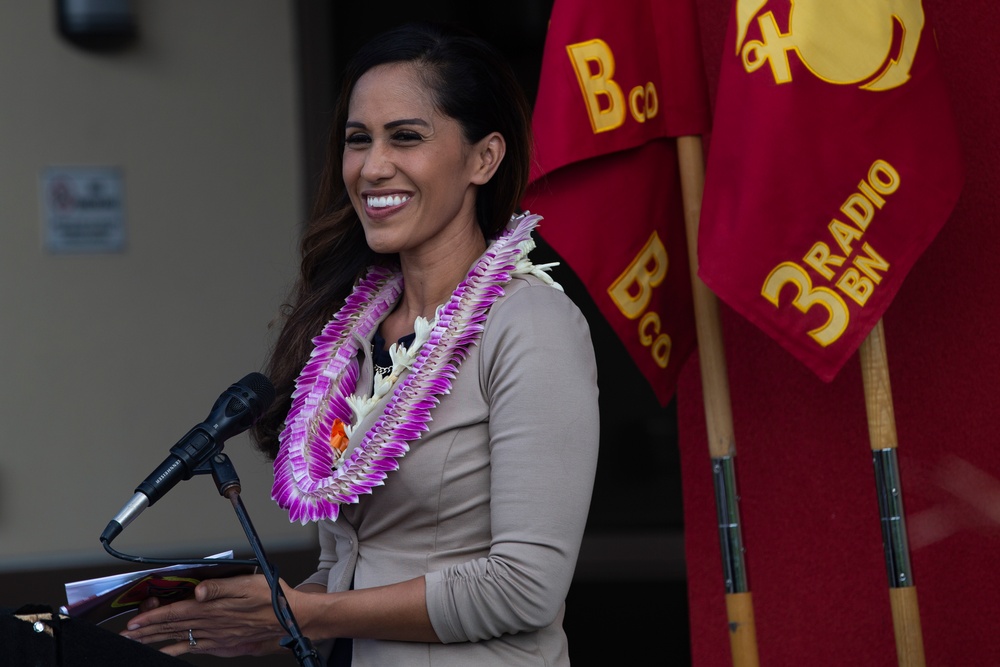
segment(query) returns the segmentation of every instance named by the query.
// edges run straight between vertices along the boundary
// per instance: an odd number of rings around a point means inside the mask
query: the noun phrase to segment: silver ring
[[[188,633],[189,645],[190,646],[192,647],[197,646],[197,640],[194,638],[192,629],[189,629]]]

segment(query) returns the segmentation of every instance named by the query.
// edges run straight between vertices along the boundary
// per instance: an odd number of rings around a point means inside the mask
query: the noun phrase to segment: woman
[[[484,42],[452,28],[411,25],[388,32],[361,49],[348,66],[335,115],[321,195],[302,243],[301,274],[268,370],[279,396],[274,408],[254,426],[255,441],[276,460],[273,496],[295,522],[319,521],[321,553],[318,571],[286,596],[303,634],[331,655],[330,665],[569,665],[562,619],[588,512],[597,460],[598,420],[596,369],[588,325],[577,307],[527,255],[537,216],[514,213],[526,187],[531,147],[529,107],[507,64]],[[192,651],[228,656],[275,652],[285,634],[277,622],[263,576],[203,581],[195,598],[138,613],[123,634],[176,655]]]

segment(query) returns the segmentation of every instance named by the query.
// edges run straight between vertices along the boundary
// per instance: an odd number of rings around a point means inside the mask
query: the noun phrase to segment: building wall
[[[0,3],[0,363],[4,380],[0,395],[0,571],[70,562],[111,560],[97,538],[146,476],[166,457],[172,444],[203,419],[222,390],[263,365],[272,332],[268,328],[295,274],[297,227],[303,215],[294,8],[292,0],[141,0],[134,3],[139,36],[126,51],[103,53],[85,51],[64,40],[56,30],[55,2]],[[126,238],[124,251],[54,254],[44,245],[41,175],[49,167],[107,166],[121,170]],[[230,503],[219,495],[209,474],[184,482],[143,513],[114,543],[119,550],[136,555],[201,555],[198,551],[245,547],[247,542]],[[241,434],[225,447],[241,477],[243,501],[258,532],[273,546],[309,544],[315,537],[309,529],[291,525],[270,500],[270,467]]]

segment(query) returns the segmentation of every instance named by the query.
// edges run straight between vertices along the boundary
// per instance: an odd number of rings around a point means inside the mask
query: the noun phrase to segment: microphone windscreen
[[[255,418],[263,414],[275,399],[275,390],[270,380],[264,375],[256,371],[245,376],[238,384],[243,385],[250,389],[256,396],[258,400],[250,402],[251,409],[254,413]],[[229,402],[226,409],[228,415],[230,410],[241,411],[243,407],[235,396]]]

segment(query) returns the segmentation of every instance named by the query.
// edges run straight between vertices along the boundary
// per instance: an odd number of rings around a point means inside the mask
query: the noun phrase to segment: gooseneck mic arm
[[[170,455],[136,488],[135,495],[110,522],[100,538],[105,550],[117,558],[134,562],[168,564],[188,564],[219,563],[212,559],[150,559],[126,555],[112,548],[110,543],[144,510],[154,503],[179,482],[195,475],[211,472],[221,495],[231,501],[256,556],[255,560],[229,562],[253,564],[260,567],[271,589],[272,606],[279,623],[289,635],[281,641],[281,646],[291,649],[302,667],[322,667],[321,659],[308,638],[303,636],[284,595],[275,569],[267,560],[263,547],[240,497],[240,483],[232,462],[222,451],[225,440],[248,429],[273,402],[276,393],[268,378],[259,373],[251,373],[225,391],[217,400],[207,418],[188,432],[170,451]]]
[[[198,468],[222,450],[224,443],[227,439],[248,429],[274,401],[275,391],[269,379],[261,373],[250,373],[229,388],[219,396],[206,419],[194,427],[171,448],[169,456],[135,489],[135,494],[109,523],[101,537],[102,542],[109,543],[144,510],[153,504],[178,483],[190,479]]]

